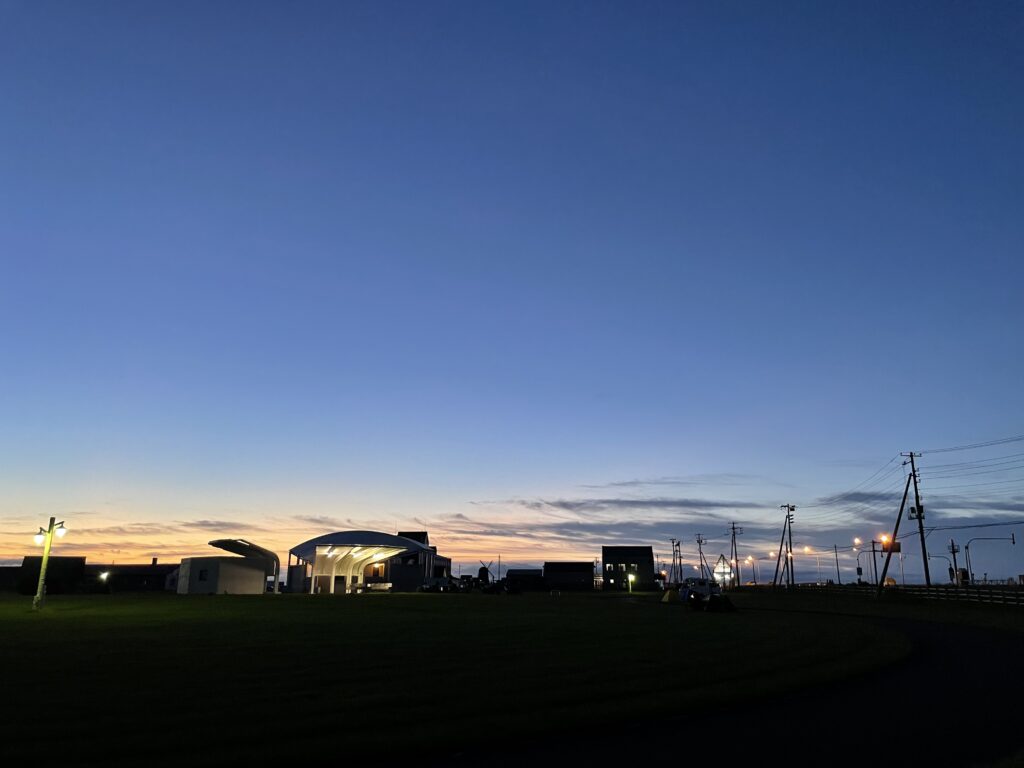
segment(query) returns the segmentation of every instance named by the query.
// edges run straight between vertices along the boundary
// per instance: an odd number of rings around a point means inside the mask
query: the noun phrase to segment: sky
[[[601,544],[648,543],[667,559],[672,535],[692,558],[694,535],[704,533],[712,556],[728,551],[726,525],[744,525],[740,554],[767,556],[781,535],[782,504],[797,504],[793,534],[808,574],[815,553],[891,531],[905,481],[900,451],[921,451],[922,491],[929,527],[1024,520],[1024,441],[939,454],[926,451],[1023,435],[1024,204],[1024,8],[1018,3],[791,3],[36,2],[0,0],[0,562],[32,554],[31,534],[53,514],[69,525],[58,551],[105,563],[209,553],[209,539],[240,535],[280,551],[332,529],[424,530],[458,566],[599,558]],[[975,570],[1002,577],[1024,573],[1024,549],[996,541],[975,545]],[[920,580],[920,547],[907,546],[906,580]],[[852,579],[856,552],[841,552],[841,574]],[[1019,529],[1004,525],[970,534],[1003,537]]]

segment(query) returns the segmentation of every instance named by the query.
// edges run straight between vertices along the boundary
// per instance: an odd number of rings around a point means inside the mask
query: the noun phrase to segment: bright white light
[[[56,535],[61,539],[66,534],[67,530],[62,521],[55,530]]]
[[[35,534],[33,538],[36,545],[42,545],[45,540],[45,533],[41,530],[36,534]]]
[[[631,574],[628,575],[628,579],[630,582],[634,582],[635,580],[635,575],[631,573]]]
[[[110,573],[108,572],[103,572],[99,574],[99,579],[104,582],[106,582],[110,575]]]

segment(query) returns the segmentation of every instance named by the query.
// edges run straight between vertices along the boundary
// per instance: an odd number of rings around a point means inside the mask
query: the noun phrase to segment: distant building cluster
[[[209,544],[230,554],[184,558],[179,564],[162,564],[155,557],[150,564],[107,565],[87,563],[85,557],[50,556],[46,580],[48,593],[168,591],[180,594],[259,594],[277,591],[317,595],[371,592],[464,591],[506,592],[551,591],[616,591],[649,590],[663,587],[650,546],[604,546],[601,565],[591,561],[551,561],[536,569],[512,568],[496,576],[485,563],[475,575],[453,575],[451,559],[439,553],[426,531],[405,531],[394,534],[372,531],[340,531],[319,536],[290,548],[284,570],[275,553],[243,539],[212,540]],[[39,577],[41,557],[27,556],[20,567],[0,568],[0,589],[15,589],[24,594],[34,594]]]

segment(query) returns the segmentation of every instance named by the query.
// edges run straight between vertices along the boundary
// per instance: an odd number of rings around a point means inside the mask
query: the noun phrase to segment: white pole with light
[[[633,583],[635,580],[635,574],[629,573],[627,579],[628,583],[628,587],[630,594],[632,591]]]
[[[45,598],[46,588],[45,580],[48,561],[54,535],[61,539],[67,532],[64,522],[56,523],[55,518],[51,516],[47,530],[40,527],[38,533],[34,537],[35,543],[44,547],[40,568],[40,572],[36,595],[33,600],[32,610],[39,610],[42,606]]]

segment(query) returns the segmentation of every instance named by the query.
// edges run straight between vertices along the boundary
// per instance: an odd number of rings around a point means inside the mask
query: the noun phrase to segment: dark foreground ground
[[[792,765],[861,764],[906,760],[912,765],[984,765],[1018,754],[1024,614],[1016,609],[884,603],[859,598],[754,594],[737,595],[738,612],[698,615],[651,595],[418,595],[211,597],[145,596],[54,597],[40,616],[30,613],[27,598],[0,597],[0,727],[5,765],[46,757],[70,765],[214,765],[329,762],[434,765],[626,764],[703,759],[768,761],[787,754]]]

